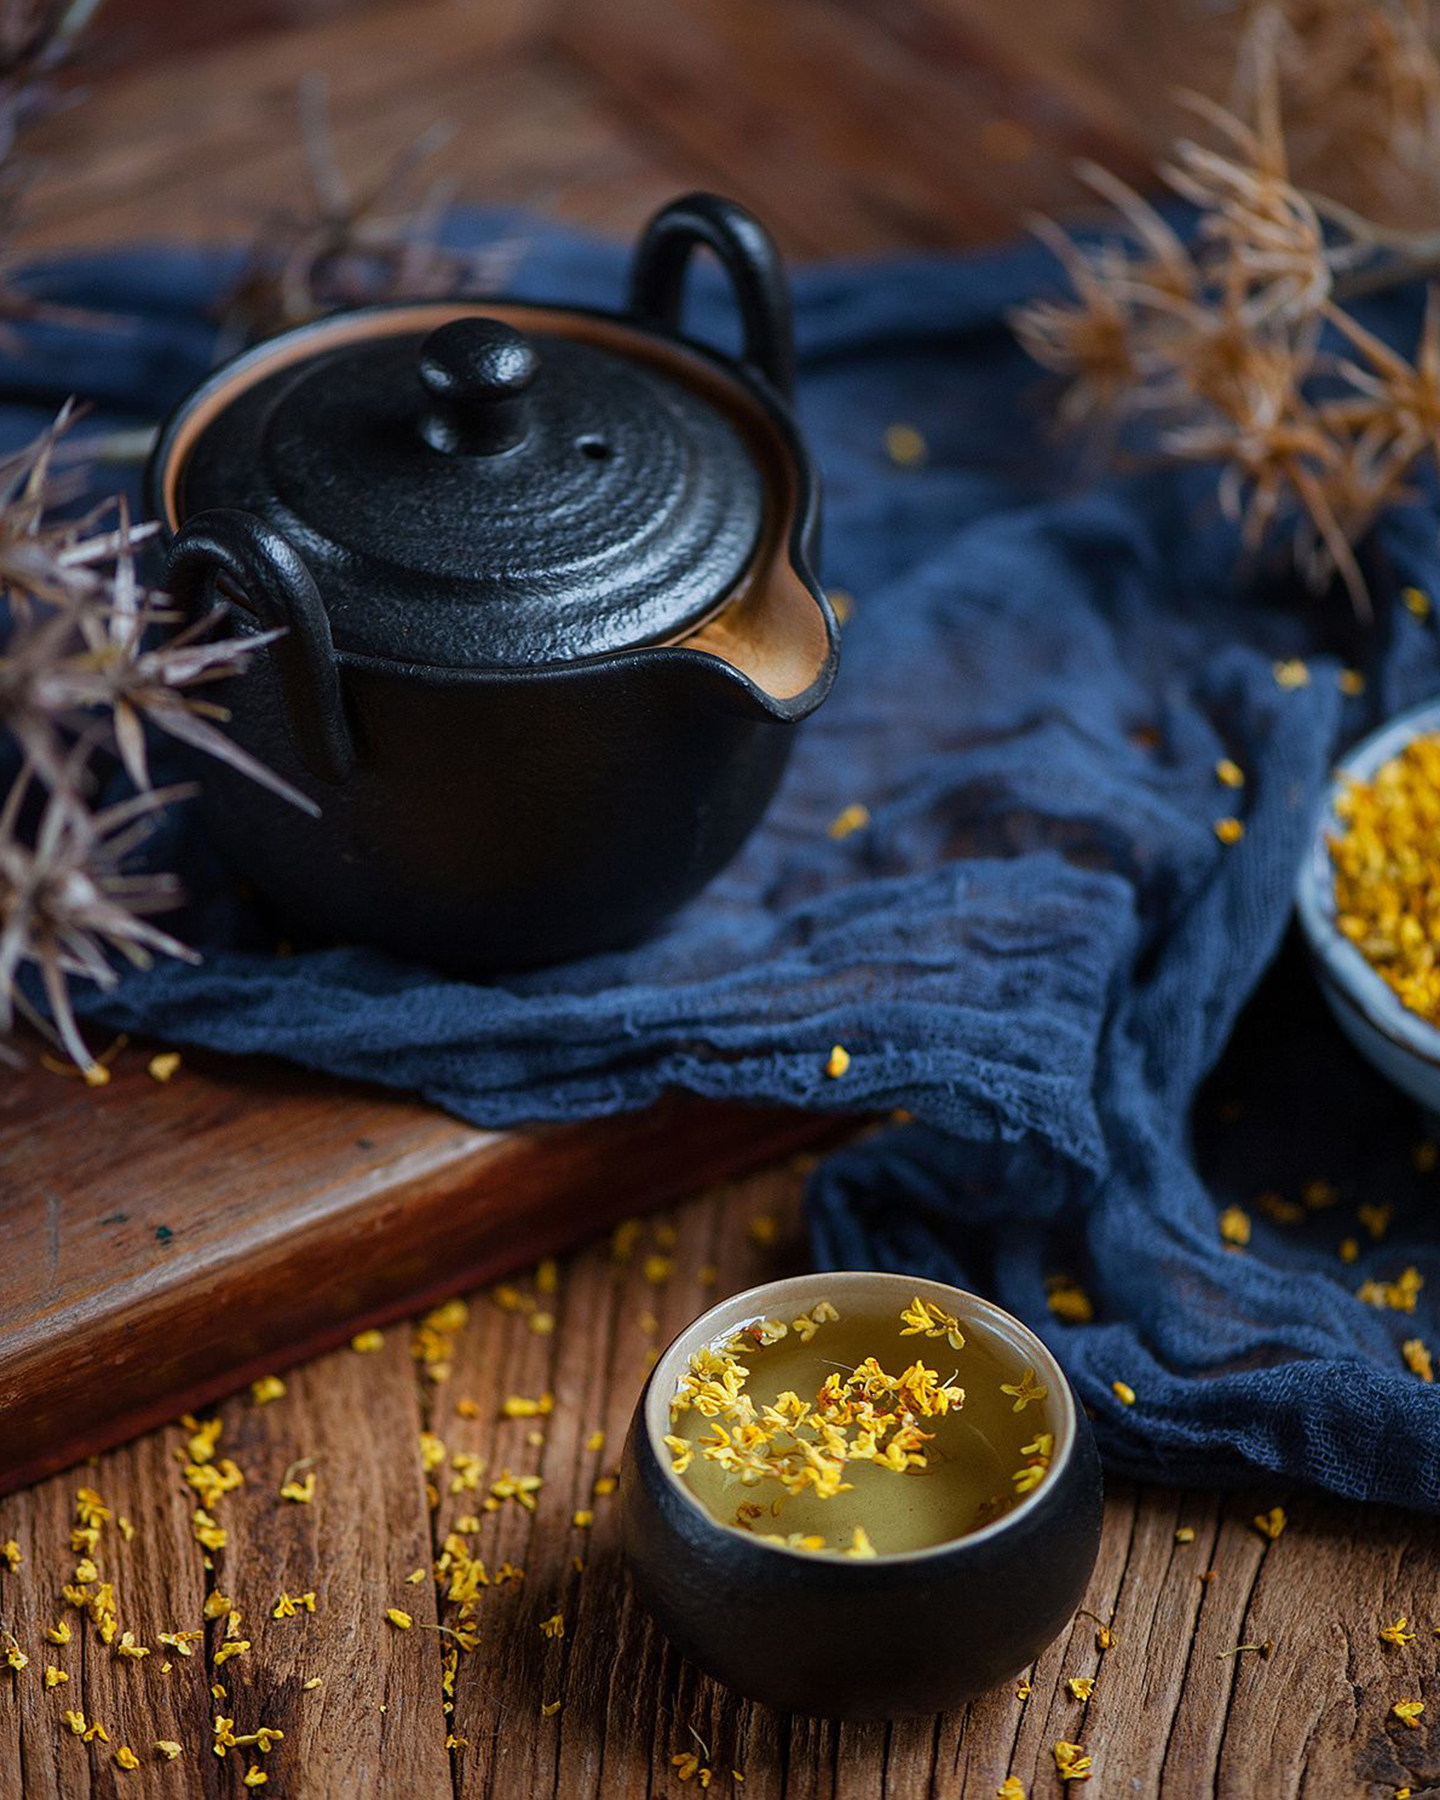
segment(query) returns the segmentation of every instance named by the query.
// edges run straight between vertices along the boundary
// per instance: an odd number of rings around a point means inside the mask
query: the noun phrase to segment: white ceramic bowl
[[[1320,806],[1297,882],[1296,906],[1325,998],[1346,1035],[1373,1065],[1430,1113],[1440,1117],[1440,1030],[1406,1007],[1336,926],[1333,872],[1326,839],[1342,827],[1334,807],[1347,779],[1368,780],[1417,736],[1440,732],[1440,698],[1405,711],[1360,742],[1338,766]]]

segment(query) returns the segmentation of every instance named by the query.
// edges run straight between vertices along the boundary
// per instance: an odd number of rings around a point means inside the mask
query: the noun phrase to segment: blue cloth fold
[[[591,1116],[644,1105],[668,1089],[833,1109],[905,1109],[913,1118],[823,1163],[809,1195],[814,1247],[821,1264],[920,1271],[982,1288],[1043,1332],[1071,1373],[1113,1468],[1182,1482],[1230,1482],[1264,1471],[1440,1511],[1440,1396],[1401,1363],[1401,1340],[1425,1336],[1440,1354],[1440,1178],[1412,1166],[1420,1122],[1343,1044],[1294,951],[1280,957],[1296,867],[1324,776],[1341,743],[1440,684],[1435,624],[1394,608],[1367,644],[1363,697],[1342,696],[1333,620],[1297,601],[1274,567],[1243,568],[1205,472],[1157,471],[1078,485],[1074,457],[1051,440],[1046,385],[1009,339],[1004,309],[1055,280],[1040,251],[802,269],[796,279],[802,417],[826,480],[825,578],[857,596],[834,695],[807,726],[769,819],[733,865],[656,939],[636,950],[483,986],[454,982],[356,947],[302,947],[284,960],[182,811],[153,852],[184,873],[194,899],[180,926],[206,954],[201,968],[165,965],[84,1000],[96,1022],[406,1087],[482,1125]],[[229,265],[216,253],[146,252],[51,266],[35,278],[47,293],[132,314],[127,330],[40,332],[33,356],[0,367],[8,440],[32,428],[70,386],[96,399],[102,425],[154,417],[202,372],[214,339],[204,313]],[[529,223],[515,291],[606,305],[621,293],[622,252]],[[1377,553],[1382,604],[1404,583],[1440,594],[1434,507],[1427,502],[1386,519]],[[1354,1288],[1413,1263],[1427,1279],[1414,1317],[1362,1305]],[[1340,1197],[1287,1226],[1252,1204],[1268,1188],[1293,1198],[1322,1178]],[[697,335],[734,334],[724,288],[707,276],[691,298]],[[1065,1324],[1048,1310],[1046,1280],[1062,1272],[1085,1286],[1095,1319]],[[894,466],[882,435],[897,420],[920,428],[929,450],[919,467]],[[1223,1245],[1216,1217],[1234,1199],[1255,1218],[1247,1250]],[[1394,1203],[1382,1240],[1355,1224],[1358,1201]],[[1372,321],[1404,338],[1417,314],[1409,302],[1377,307]],[[1309,685],[1282,691],[1271,665],[1305,656]],[[1213,770],[1228,755],[1247,772],[1243,793],[1219,788]],[[827,829],[854,802],[870,822],[842,838]],[[1236,810],[1244,840],[1222,847],[1213,821]],[[824,1073],[832,1043],[852,1055],[843,1079]],[[1336,1255],[1344,1236],[1361,1241],[1354,1264]],[[499,228],[462,217],[457,235]]]

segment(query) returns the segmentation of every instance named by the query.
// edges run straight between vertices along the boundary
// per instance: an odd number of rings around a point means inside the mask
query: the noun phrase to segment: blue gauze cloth
[[[1395,513],[1382,530],[1384,624],[1367,644],[1364,696],[1346,700],[1310,610],[1240,562],[1208,473],[1161,471],[1081,482],[1049,431],[1053,397],[1006,332],[1004,309],[1056,282],[1040,251],[804,269],[796,278],[801,414],[825,481],[825,580],[856,595],[835,693],[807,726],[770,817],[735,863],[659,937],[639,949],[479,987],[356,948],[309,948],[281,961],[182,809],[153,855],[184,874],[194,901],[180,928],[206,953],[202,968],[167,964],[84,1001],[95,1022],[403,1087],[486,1127],[601,1115],[646,1105],[668,1089],[829,1109],[905,1109],[914,1117],[822,1164],[809,1194],[814,1253],[821,1266],[875,1266],[936,1276],[990,1293],[1046,1336],[1091,1410],[1111,1469],[1179,1483],[1233,1482],[1270,1471],[1357,1497],[1440,1509],[1440,1392],[1405,1369],[1401,1341],[1420,1335],[1440,1353],[1440,1179],[1411,1165],[1421,1121],[1341,1043],[1287,934],[1293,877],[1325,774],[1344,742],[1440,685],[1435,624],[1387,604],[1404,583],[1440,594],[1433,506]],[[151,421],[205,370],[214,348],[207,311],[232,264],[221,255],[166,251],[57,264],[40,281],[56,297],[138,315],[129,332],[35,331],[31,355],[5,367],[7,442],[33,431],[71,388],[93,399],[102,426]],[[622,292],[622,251],[530,225],[515,292],[608,305]],[[1427,1281],[1413,1317],[1361,1304],[1354,1289],[1413,1264]],[[734,324],[722,284],[699,271],[688,322],[697,335],[731,342]],[[1283,1226],[1252,1206],[1263,1189],[1294,1198],[1319,1179],[1341,1198]],[[1047,1310],[1046,1278],[1063,1271],[1094,1301],[1094,1323],[1065,1325]],[[889,462],[882,435],[897,420],[919,427],[929,451],[920,467]],[[1255,1217],[1248,1250],[1223,1245],[1216,1215],[1236,1199]],[[1393,302],[1369,316],[1403,343],[1414,336],[1415,307]],[[1382,1240],[1355,1222],[1360,1201],[1394,1204]],[[1282,691],[1272,663],[1306,657],[1309,685]],[[1247,773],[1243,793],[1219,787],[1214,765],[1228,755]],[[856,802],[870,823],[838,840],[826,828]],[[1244,841],[1223,848],[1213,822],[1236,810]],[[834,1043],[852,1055],[842,1080],[823,1073]]]

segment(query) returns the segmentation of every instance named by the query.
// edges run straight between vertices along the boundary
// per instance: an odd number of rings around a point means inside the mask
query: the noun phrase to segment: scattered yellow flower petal
[[[195,1538],[206,1549],[214,1551],[224,1548],[227,1541],[227,1533],[204,1508],[197,1508],[193,1515],[192,1533]]]
[[[1370,1280],[1363,1282],[1356,1295],[1362,1302],[1378,1308],[1387,1308],[1406,1313],[1414,1314],[1418,1295],[1424,1285],[1424,1277],[1413,1265],[1406,1267],[1393,1283]]]
[[[1415,1639],[1416,1633],[1408,1628],[1408,1618],[1402,1614],[1393,1624],[1381,1627],[1378,1634],[1381,1641],[1402,1648]]]
[[[1012,1774],[1006,1777],[996,1793],[995,1800],[1027,1800],[1026,1790],[1018,1777]]]
[[[113,1754],[115,1763],[123,1770],[132,1771],[140,1766],[139,1758],[129,1746],[122,1744],[116,1748]]]
[[[1424,620],[1431,612],[1431,603],[1429,598],[1421,589],[1411,586],[1402,590],[1401,599],[1407,610],[1418,619]]]
[[[268,1782],[268,1774],[258,1765],[252,1764],[247,1770],[243,1778],[243,1785],[249,1788],[257,1788],[264,1785]]]
[[[1084,1702],[1088,1702],[1092,1696],[1095,1682],[1093,1677],[1068,1678],[1066,1686],[1074,1699]]]
[[[44,1683],[47,1690],[69,1681],[70,1677],[68,1673],[52,1665],[47,1665],[44,1672]]]
[[[753,1243],[762,1248],[769,1248],[779,1240],[779,1222],[774,1216],[767,1214],[756,1214],[750,1219],[747,1226],[747,1234]]]
[[[831,1049],[825,1067],[825,1074],[834,1080],[842,1077],[849,1069],[851,1062],[850,1053],[842,1046],[836,1043]]]
[[[1064,1322],[1072,1324],[1083,1324],[1094,1320],[1094,1306],[1088,1294],[1077,1282],[1062,1273],[1046,1278],[1047,1304],[1052,1314]]]
[[[1113,1392],[1122,1405],[1129,1407],[1136,1403],[1136,1391],[1128,1384],[1117,1379],[1111,1383]]]
[[[63,1721],[75,1735],[82,1736],[86,1730],[86,1722],[82,1711],[66,1709],[62,1714]]]
[[[168,1761],[175,1761],[182,1753],[183,1747],[181,1743],[171,1740],[155,1740],[153,1747],[155,1753]]]
[[[276,1375],[267,1375],[252,1382],[250,1390],[253,1401],[257,1404],[267,1404],[282,1397],[286,1390],[284,1382]]]
[[[1364,1226],[1373,1240],[1380,1241],[1384,1236],[1393,1216],[1394,1208],[1391,1203],[1361,1203],[1356,1210],[1357,1220]]]
[[[1419,1714],[1425,1710],[1425,1702],[1416,1699],[1402,1698],[1391,1707],[1392,1714],[1411,1728],[1419,1729]]]
[[[1432,1354],[1421,1338],[1407,1339],[1402,1346],[1402,1357],[1407,1367],[1423,1381],[1427,1383],[1434,1382],[1434,1372]]]
[[[898,467],[913,467],[921,465],[927,458],[928,446],[922,433],[912,424],[898,422],[887,426],[883,436],[883,447],[888,458]]]
[[[1187,1545],[1193,1542],[1195,1537],[1195,1530],[1187,1526],[1182,1526],[1177,1528],[1174,1534],[1174,1539],[1177,1544]]]
[[[548,1638],[555,1639],[563,1638],[565,1629],[563,1616],[559,1613],[555,1613],[541,1623],[539,1628],[542,1634]]]
[[[700,1786],[708,1789],[713,1777],[713,1770],[693,1752],[681,1752],[672,1756],[671,1761],[681,1782],[686,1782],[693,1778],[697,1779]]]
[[[1219,1234],[1224,1241],[1234,1246],[1241,1247],[1248,1245],[1251,1239],[1251,1221],[1248,1214],[1240,1207],[1232,1204],[1221,1212],[1218,1219]]]
[[[1245,782],[1244,772],[1237,763],[1228,757],[1217,760],[1214,771],[1217,781],[1223,786],[1233,789],[1238,789],[1244,786]]]
[[[594,1521],[594,1512],[588,1509],[577,1509],[573,1515],[573,1526],[584,1529],[592,1526]]]
[[[1224,845],[1233,845],[1243,838],[1245,828],[1242,820],[1233,816],[1225,816],[1215,820],[1213,826],[1215,836]]]
[[[1281,689],[1292,690],[1307,686],[1310,680],[1310,672],[1304,661],[1298,658],[1291,658],[1273,663],[1272,670],[1274,680]]]
[[[1092,1774],[1091,1759],[1082,1745],[1061,1740],[1056,1742],[1053,1747],[1054,1760],[1062,1782],[1088,1780]]]
[[[384,1334],[379,1329],[371,1328],[356,1334],[351,1340],[352,1351],[363,1354],[369,1354],[381,1351],[384,1346]]]
[[[828,835],[835,840],[842,840],[856,832],[862,830],[869,824],[871,815],[868,808],[863,804],[858,802],[847,805],[832,821],[828,828]]]
[[[547,1718],[554,1717],[561,1709],[562,1704],[560,1700],[541,1703],[541,1709],[542,1716]]]
[[[1252,1522],[1255,1528],[1264,1536],[1272,1541],[1278,1540],[1288,1524],[1287,1516],[1283,1508],[1275,1506],[1266,1513],[1255,1516]]]
[[[1306,1207],[1267,1190],[1257,1195],[1254,1202],[1256,1208],[1277,1224],[1288,1225],[1301,1222],[1306,1215]]]
[[[413,1624],[412,1616],[407,1612],[398,1608],[392,1607],[387,1609],[386,1616],[390,1623],[397,1628],[403,1630],[409,1630]]]
[[[9,1570],[13,1571],[19,1566],[23,1559],[22,1553],[17,1540],[12,1538],[0,1543],[0,1559]]]
[[[161,1084],[168,1082],[181,1066],[182,1058],[180,1052],[159,1052],[151,1056],[147,1065],[148,1072],[152,1079]]]
[[[1341,1261],[1347,1263],[1353,1263],[1359,1258],[1360,1248],[1358,1241],[1352,1237],[1347,1237],[1341,1241],[1337,1248],[1337,1253]]]

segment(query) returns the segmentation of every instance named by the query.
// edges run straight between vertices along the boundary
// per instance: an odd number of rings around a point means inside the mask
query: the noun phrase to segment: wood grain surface
[[[7,1250],[0,1294],[0,1494],[227,1392],[254,1376],[347,1341],[357,1330],[591,1236],[624,1215],[682,1195],[708,1179],[734,1174],[841,1129],[836,1122],[784,1109],[703,1104],[677,1096],[655,1108],[606,1122],[502,1133],[479,1131],[413,1100],[297,1073],[281,1064],[192,1054],[164,1085],[149,1077],[147,1049],[128,1045],[109,1065],[109,1084],[94,1091],[37,1063],[0,1084],[0,1240]]]
[[[0,1574],[0,1622],[31,1659],[18,1673],[0,1663],[0,1800],[239,1794],[252,1763],[282,1800],[573,1799],[692,1794],[672,1759],[703,1747],[717,1792],[768,1800],[989,1800],[1009,1772],[1033,1795],[1059,1795],[1052,1744],[1079,1739],[1094,1758],[1089,1793],[1135,1800],[1351,1800],[1440,1794],[1440,1548],[1431,1522],[1266,1490],[1226,1497],[1112,1487],[1089,1609],[1113,1622],[1114,1646],[1102,1653],[1086,1616],[1039,1660],[1025,1700],[1006,1687],[952,1717],[855,1728],[774,1715],[724,1694],[673,1654],[633,1606],[618,1560],[612,1497],[601,1492],[651,1355],[715,1296],[801,1264],[800,1170],[788,1165],[653,1216],[627,1261],[602,1240],[559,1266],[553,1295],[522,1283],[528,1312],[476,1293],[437,1385],[396,1323],[373,1354],[340,1348],[287,1373],[283,1397],[224,1401],[220,1445],[246,1476],[216,1507],[228,1540],[205,1567],[175,1424],[0,1501],[0,1544],[14,1537],[23,1560]],[[295,198],[294,83],[305,72],[329,73],[341,157],[361,175],[440,113],[458,126],[443,163],[469,199],[521,202],[624,233],[678,186],[726,187],[767,215],[792,253],[974,244],[1011,233],[1024,206],[1064,207],[1077,197],[1068,158],[1085,151],[1135,175],[1175,113],[1167,88],[1178,78],[1219,91],[1223,7],[1120,0],[671,0],[425,0],[357,6],[341,0],[255,0],[177,10],[169,0],[110,0],[119,29],[85,105],[47,124],[28,221],[34,245],[248,232],[258,211]],[[195,1064],[259,1181],[355,1166],[357,1138],[435,1157],[458,1129],[407,1104],[289,1074],[247,1115],[246,1082],[272,1078]],[[82,1484],[133,1526],[105,1525],[97,1559],[148,1659],[119,1659],[75,1613],[68,1645],[44,1643],[75,1560],[69,1537]],[[525,1575],[483,1590],[477,1646],[461,1658],[446,1714],[438,1589],[423,1570],[468,1515],[492,1578],[507,1559]],[[158,1632],[197,1629],[216,1589],[234,1602],[249,1649],[217,1666],[225,1623],[209,1622],[202,1652],[164,1668]],[[542,1476],[535,1512],[476,1504],[502,1469]],[[217,1713],[242,1734],[273,1725],[286,1733],[265,1758],[210,1752]],[[71,1192],[92,1187],[65,1135],[25,1150]],[[151,1128],[180,1157],[192,1105],[181,1074]],[[430,1508],[418,1436],[428,1426],[447,1446]],[[498,1418],[505,1396],[556,1396],[548,1419]],[[68,1706],[107,1726],[111,1742],[82,1743],[61,1721]],[[277,1596],[314,1591],[316,1613],[272,1619]],[[278,1498],[287,1472],[316,1478],[309,1505]],[[1250,1520],[1278,1503],[1291,1522],[1273,1543]],[[1400,1649],[1377,1632],[1404,1613],[1418,1636]],[[1389,1711],[1405,1696],[1429,1702],[1413,1730]],[[917,1618],[940,1645],[965,1619]],[[206,1324],[197,1318],[174,1353],[203,1352]],[[270,1112],[290,1108],[297,1131],[270,1138]],[[622,1206],[630,1175],[618,1153],[608,1168]],[[1095,1675],[1091,1700],[1072,1699],[1066,1681]],[[183,1745],[175,1764],[156,1759],[155,1739]],[[122,1741],[140,1757],[132,1774],[113,1761]],[[69,1090],[70,1116],[105,1096]],[[663,1280],[646,1279],[649,1255],[672,1259]],[[408,1632],[386,1622],[391,1605],[413,1615]],[[47,1692],[47,1662],[72,1678]],[[564,1637],[539,1631],[558,1611]]]
[[[239,1795],[245,1760],[210,1753],[215,1715],[286,1733],[263,1760],[269,1793],[300,1800],[562,1797],[577,1800],[690,1792],[671,1761],[704,1741],[717,1790],[749,1800],[990,1800],[1010,1772],[1034,1795],[1059,1794],[1053,1743],[1079,1740],[1093,1757],[1095,1796],[1375,1797],[1440,1789],[1440,1555],[1432,1522],[1263,1489],[1228,1497],[1111,1485],[1101,1557],[1084,1604],[1113,1630],[1112,1648],[1097,1650],[1097,1619],[1083,1614],[1027,1675],[1029,1698],[1007,1685],[953,1716],[858,1728],[778,1715],[731,1696],[677,1658],[634,1606],[619,1561],[614,1497],[603,1491],[651,1357],[671,1334],[719,1295],[801,1267],[800,1168],[792,1164],[653,1215],[623,1259],[604,1240],[560,1265],[551,1294],[530,1275],[511,1295],[477,1292],[453,1338],[448,1379],[430,1381],[404,1326],[390,1328],[378,1353],[338,1350],[291,1373],[278,1400],[228,1399],[219,1443],[246,1478],[213,1509],[229,1537],[210,1570],[191,1534],[177,1425],[0,1503],[0,1541],[14,1536],[25,1560],[0,1578],[0,1630],[14,1631],[31,1665],[0,1677],[0,1800],[87,1795]],[[141,1662],[118,1659],[57,1595],[75,1563],[68,1536],[82,1483],[135,1526],[132,1542],[106,1524],[96,1559],[116,1587],[119,1622],[153,1653]],[[459,1656],[452,1715],[443,1711],[440,1622],[453,1622],[429,1566],[468,1514],[467,1540],[494,1578],[507,1561],[525,1575],[482,1590],[476,1648]],[[157,1632],[201,1627],[204,1597],[218,1588],[236,1606],[248,1650],[215,1666],[224,1623],[209,1623],[203,1652],[164,1671]],[[486,1513],[483,1496],[503,1471],[542,1477],[533,1515],[511,1500]],[[309,1505],[278,1498],[286,1472],[302,1460],[317,1479]],[[82,1744],[61,1721],[68,1706],[107,1726],[111,1743]],[[430,1508],[419,1446],[423,1428],[444,1442]],[[548,1418],[501,1418],[505,1398],[555,1396]],[[279,1594],[315,1592],[315,1614],[272,1619]],[[1419,1635],[1403,1649],[1382,1643],[1377,1631],[1403,1613]],[[1251,1520],[1280,1503],[1290,1519],[1278,1541],[1260,1535]],[[1418,1730],[1389,1713],[1402,1697],[1429,1700]],[[70,1645],[47,1647],[42,1630],[63,1616],[74,1623]],[[917,1618],[939,1645],[966,1620]],[[157,1737],[184,1744],[175,1766],[156,1759]],[[143,1766],[127,1775],[112,1760],[123,1741]],[[70,1671],[69,1684],[45,1690],[46,1662]],[[1091,1675],[1090,1700],[1073,1699],[1065,1683]],[[553,1314],[555,1330],[536,1332],[528,1307]],[[543,1636],[540,1622],[560,1614],[564,1637]],[[413,1617],[407,1632],[386,1621],[391,1606]],[[471,1489],[465,1457],[485,1462]]]

